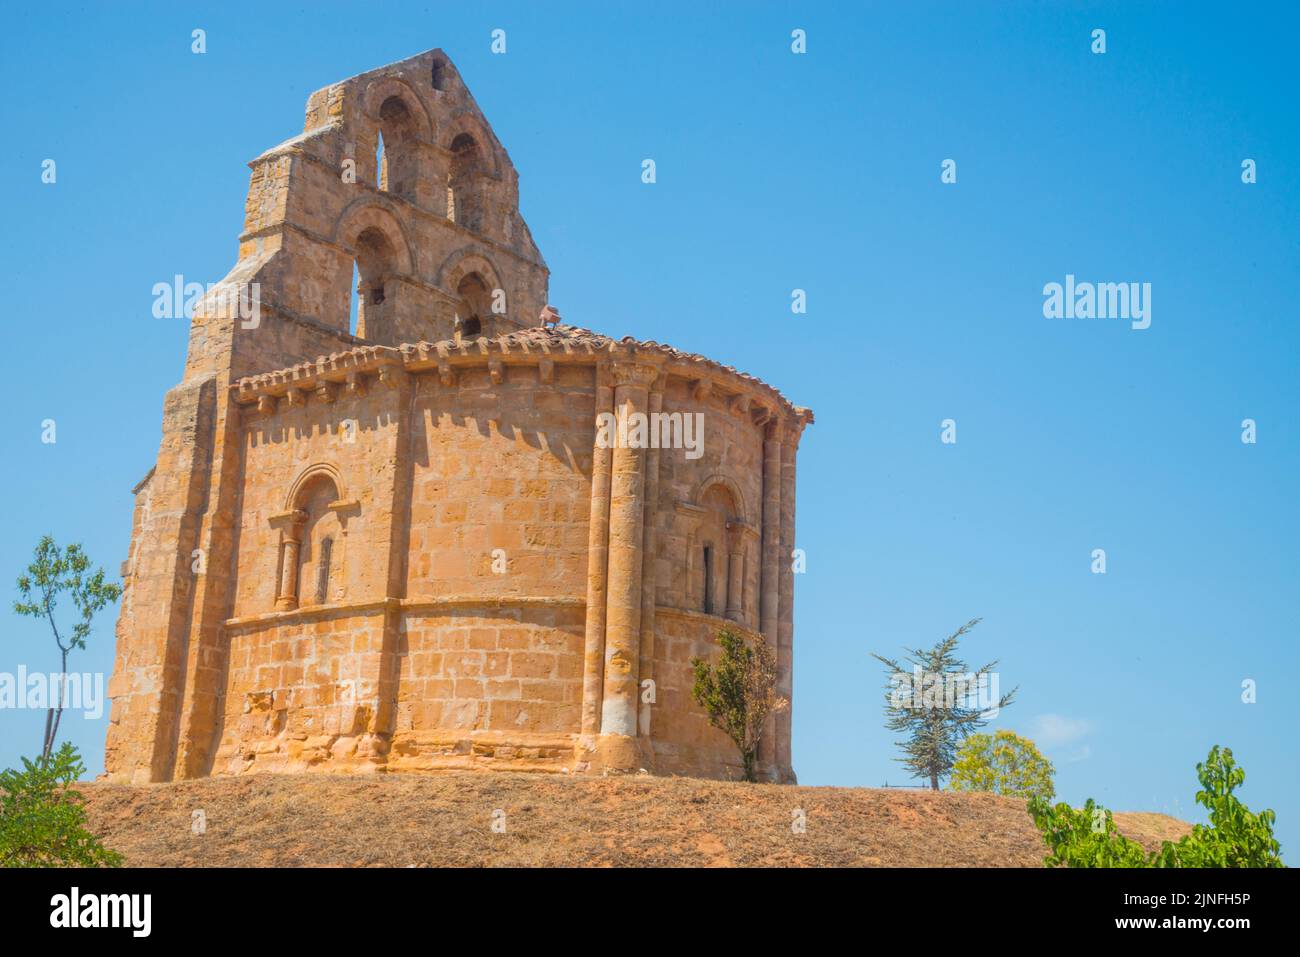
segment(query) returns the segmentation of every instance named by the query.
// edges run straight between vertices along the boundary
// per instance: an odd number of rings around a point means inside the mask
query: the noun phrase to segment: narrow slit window
[[[703,610],[710,615],[714,613],[713,557],[712,547],[706,545],[703,549],[703,571],[704,575]]]
[[[316,594],[317,603],[325,603],[328,596],[329,582],[332,551],[332,539],[327,537],[321,542]]]

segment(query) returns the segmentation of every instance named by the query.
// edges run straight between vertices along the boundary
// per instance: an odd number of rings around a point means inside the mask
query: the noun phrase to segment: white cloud
[[[1088,720],[1071,718],[1053,713],[1046,713],[1035,717],[1030,723],[1029,737],[1041,748],[1050,749],[1062,747],[1080,740],[1092,731],[1092,725]]]
[[[1091,746],[1086,744],[1079,748],[1066,754],[1062,757],[1058,759],[1058,763],[1065,763],[1063,764],[1075,763],[1086,760],[1091,757]]]

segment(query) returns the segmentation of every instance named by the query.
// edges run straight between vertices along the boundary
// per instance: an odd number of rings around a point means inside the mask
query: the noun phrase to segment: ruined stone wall
[[[386,669],[384,604],[378,603],[366,608],[306,609],[298,613],[252,617],[227,624],[230,663],[219,746],[211,773],[234,774],[255,771],[301,771],[319,767],[358,772],[376,769],[385,762],[389,738],[376,702]]]

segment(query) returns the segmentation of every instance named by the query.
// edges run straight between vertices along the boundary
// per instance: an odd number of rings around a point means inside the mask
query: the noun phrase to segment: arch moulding
[[[336,498],[330,507],[334,508],[353,504],[348,499],[340,471],[332,463],[318,462],[309,466],[301,472],[291,485],[284,506],[284,512],[288,513],[296,509],[299,496],[307,484],[320,477],[327,477],[334,486]]]
[[[399,220],[385,204],[373,197],[360,197],[348,206],[339,217],[331,237],[332,242],[354,254],[357,238],[368,228],[378,229],[388,240],[394,251],[394,266],[397,272],[410,276],[414,275],[414,260],[406,233]]]
[[[737,514],[733,517],[745,525],[752,524],[749,519],[744,497],[735,481],[722,473],[715,473],[706,477],[697,484],[689,504],[702,508],[703,497],[713,486],[721,486],[728,491],[737,510]]]
[[[486,167],[485,172],[493,178],[500,178],[500,168],[496,139],[484,123],[472,111],[462,110],[454,115],[449,123],[445,125],[438,144],[443,151],[450,151],[452,143],[459,134],[466,133],[473,137],[478,146]]]
[[[371,82],[363,95],[363,110],[369,120],[378,126],[381,107],[389,99],[395,96],[406,106],[416,125],[416,132],[419,138],[426,142],[434,142],[434,122],[422,99],[408,83],[396,77],[383,77]]]
[[[478,250],[471,247],[461,249],[451,254],[439,267],[434,281],[436,285],[453,294],[461,281],[469,274],[477,272],[488,285],[489,289],[504,289],[500,274],[491,260]]]

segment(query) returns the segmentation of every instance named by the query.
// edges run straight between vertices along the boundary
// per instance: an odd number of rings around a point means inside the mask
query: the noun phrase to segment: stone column
[[[725,617],[730,620],[743,623],[743,591],[744,571],[743,548],[743,528],[735,523],[728,523],[727,534],[728,546],[727,591],[725,609]]]
[[[760,589],[759,595],[760,630],[775,655],[778,645],[778,620],[780,608],[779,575],[781,545],[780,536],[782,433],[779,420],[775,416],[765,425],[762,491]],[[761,768],[768,769],[767,773],[775,773],[776,759],[777,715],[770,715],[766,723],[764,735],[760,743],[759,763]]]
[[[608,364],[601,362],[596,368],[595,411],[593,422],[594,431],[588,554],[589,561],[586,602],[583,699],[581,717],[581,733],[589,747],[599,732],[603,694],[608,557],[608,542],[610,507],[610,483],[612,446],[600,442],[600,415],[613,413],[613,395]]]
[[[279,610],[292,610],[298,607],[299,552],[300,548],[302,528],[307,515],[299,509],[285,514],[276,516],[272,520],[282,528],[280,577],[275,607]]]
[[[298,579],[298,561],[300,541],[286,537],[282,544],[282,570],[279,595],[276,602],[277,609],[284,610],[292,610],[296,608],[298,603],[297,595]]]
[[[640,700],[644,693],[640,685],[648,679],[654,681],[656,585],[656,525],[658,518],[658,500],[660,449],[652,447],[646,450],[645,498],[641,590],[642,596],[640,630],[641,649],[637,689],[639,708],[638,734],[645,740],[643,751],[648,759],[653,753],[650,743],[652,704]],[[648,408],[653,428],[654,416],[662,410],[662,378],[657,380],[648,398]]]
[[[606,626],[601,732],[602,764],[611,768],[634,770],[639,756],[635,738],[637,730],[637,679],[640,650],[641,584],[644,530],[646,449],[635,447],[646,432],[637,430],[635,417],[643,416],[648,406],[648,388],[658,372],[652,365],[618,360],[613,366],[615,405],[619,421],[619,433],[612,456]]]
[[[777,694],[788,701],[790,705],[776,717],[775,757],[779,781],[792,784],[796,780],[792,767],[791,744],[791,730],[793,667],[793,615],[794,581],[792,566],[792,552],[795,547],[795,462],[798,439],[803,427],[801,419],[787,423],[781,451],[781,465],[779,585],[780,605],[777,632]]]

